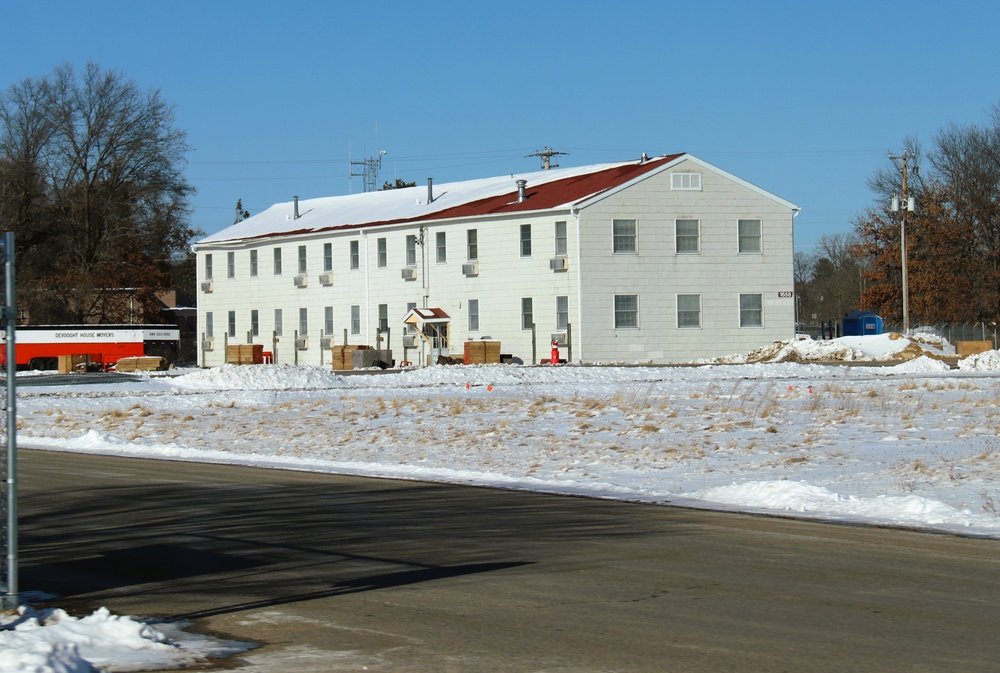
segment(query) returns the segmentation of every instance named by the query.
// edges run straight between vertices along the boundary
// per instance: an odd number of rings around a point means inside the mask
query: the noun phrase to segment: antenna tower
[[[542,162],[542,169],[547,170],[559,167],[559,165],[551,162],[551,158],[555,156],[569,154],[565,152],[557,151],[551,149],[546,146],[543,150],[525,156],[528,157],[539,157]]]
[[[367,158],[360,161],[352,161],[349,153],[350,172],[349,179],[358,176],[363,177],[364,192],[377,191],[378,177],[382,158],[388,151],[378,149],[378,127],[376,122],[375,130],[376,148],[376,156]]]

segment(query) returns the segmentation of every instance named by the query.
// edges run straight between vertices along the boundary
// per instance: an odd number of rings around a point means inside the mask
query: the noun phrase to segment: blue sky
[[[546,146],[568,153],[557,160],[566,167],[687,151],[802,207],[796,223],[796,249],[811,253],[822,234],[850,231],[852,218],[873,201],[865,181],[911,135],[930,146],[937,131],[951,124],[983,124],[1000,97],[1000,59],[995,40],[1000,3],[991,1],[810,1],[575,2],[382,2],[175,0],[170,2],[6,0],[0,10],[0,90],[69,62],[81,72],[88,60],[123,74],[143,89],[159,89],[192,147],[185,175],[196,189],[191,224],[209,234],[232,223],[237,198],[254,214],[277,202],[363,191],[361,178],[350,179],[349,157],[360,160],[386,149],[378,184],[398,177],[421,185],[538,170],[539,160],[525,156]]]

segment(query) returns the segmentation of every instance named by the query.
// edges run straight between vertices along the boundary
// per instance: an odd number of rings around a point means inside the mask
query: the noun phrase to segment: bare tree
[[[29,262],[18,266],[21,294],[35,322],[114,322],[137,317],[136,304],[143,319],[155,319],[156,292],[169,286],[171,262],[184,253],[194,233],[188,224],[188,197],[193,191],[181,173],[187,146],[185,133],[174,127],[173,109],[161,99],[158,91],[143,91],[120,74],[89,64],[79,79],[69,65],[57,68],[52,76],[22,81],[3,96],[0,143],[0,223],[14,230],[21,257]]]

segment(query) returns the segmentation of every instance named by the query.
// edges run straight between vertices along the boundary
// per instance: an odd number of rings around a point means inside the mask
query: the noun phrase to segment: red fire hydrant
[[[550,363],[554,365],[559,364],[559,345],[557,340],[553,339],[552,342],[552,347]]]

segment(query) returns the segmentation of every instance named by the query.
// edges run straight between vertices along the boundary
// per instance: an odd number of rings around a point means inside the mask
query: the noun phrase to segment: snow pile
[[[17,611],[0,615],[0,673],[91,673],[99,670],[119,672],[182,668],[201,663],[210,658],[227,656],[250,649],[251,645],[234,641],[221,641],[202,635],[185,633],[181,629],[186,623],[158,623],[154,626],[127,616],[115,616],[103,607],[88,616],[76,618],[57,608],[36,609],[23,605]]]
[[[328,389],[343,386],[343,378],[325,367],[282,365],[225,365],[219,368],[200,370],[171,379],[169,383],[177,388],[204,390],[291,390]]]
[[[128,617],[113,616],[103,607],[91,615],[78,619],[71,617],[61,609],[36,610],[21,605],[16,614],[0,618],[4,630],[0,631],[0,672],[7,673],[16,671],[46,673],[88,673],[97,667],[113,663],[117,671],[144,669],[157,660],[162,664],[171,663],[178,648],[159,632],[145,624]]]
[[[925,334],[908,337],[898,333],[887,333],[873,336],[843,337],[827,340],[798,339],[790,341],[777,341],[746,354],[737,354],[713,360],[719,364],[748,363],[815,362],[844,362],[905,361],[922,357],[939,359],[953,357],[954,349],[941,337]]]
[[[1000,351],[995,350],[991,350],[985,352],[971,355],[957,362],[959,371],[1000,371]]]

